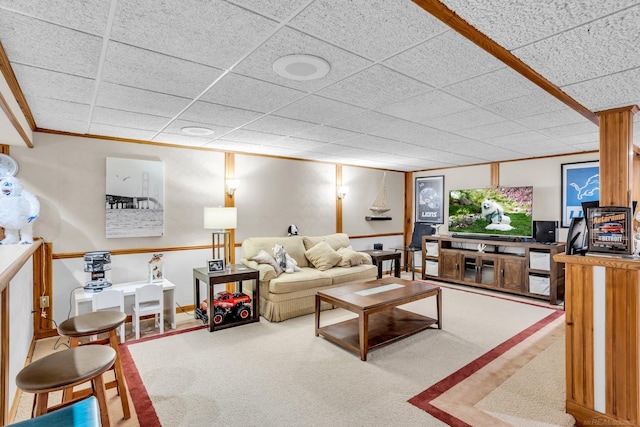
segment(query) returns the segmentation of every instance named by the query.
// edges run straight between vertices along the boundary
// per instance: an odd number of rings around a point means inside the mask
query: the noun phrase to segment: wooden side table
[[[363,251],[368,254],[372,257],[373,264],[378,266],[378,272],[377,277],[379,280],[382,276],[382,269],[383,261],[387,260],[391,260],[394,268],[394,273],[395,277],[400,277],[401,252],[390,251],[370,250]]]
[[[259,321],[260,316],[259,305],[259,271],[240,264],[229,265],[225,270],[218,272],[209,272],[207,267],[193,268],[194,288],[194,308],[200,307],[200,290],[199,281],[208,284],[208,308],[207,313],[210,332],[231,327]],[[216,325],[213,318],[214,318],[213,302],[215,298],[214,285],[235,282],[236,292],[243,293],[243,281],[250,281],[252,284],[251,296],[252,300],[252,315],[245,319],[236,319],[226,320],[221,323]]]

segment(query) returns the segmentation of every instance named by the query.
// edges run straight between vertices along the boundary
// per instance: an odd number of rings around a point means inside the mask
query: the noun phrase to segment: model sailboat
[[[369,208],[372,212],[374,217],[384,217],[384,214],[390,210],[390,208],[387,208],[386,187],[385,181],[386,175],[386,171],[383,175],[382,181],[375,199],[370,208]]]

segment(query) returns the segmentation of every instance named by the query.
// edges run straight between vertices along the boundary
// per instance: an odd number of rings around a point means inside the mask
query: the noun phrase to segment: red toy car
[[[249,318],[251,314],[251,308],[250,304],[252,300],[248,295],[241,293],[233,293],[224,291],[217,293],[213,305],[213,323],[217,325],[220,324],[228,318],[233,317],[239,320],[243,320]],[[206,317],[208,306],[208,302],[205,298],[200,305],[200,317]],[[208,319],[203,318],[203,322],[207,323]]]
[[[624,231],[624,230],[623,226],[619,223],[615,222],[607,222],[609,223],[602,224],[599,228],[601,232],[608,233],[620,233]]]

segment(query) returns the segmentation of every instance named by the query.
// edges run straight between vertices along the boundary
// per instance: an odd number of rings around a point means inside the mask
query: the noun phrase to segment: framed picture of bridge
[[[589,161],[591,162],[568,163],[561,165],[561,171],[562,183],[561,190],[562,194],[561,207],[561,227],[569,227],[572,218],[579,217],[586,217],[586,212],[583,212],[583,203],[599,201],[600,196],[599,187],[599,161]]]
[[[163,198],[164,168],[162,162],[156,161],[106,157],[106,197],[105,201],[106,217],[106,238],[155,237],[162,236],[164,227],[163,206]]]

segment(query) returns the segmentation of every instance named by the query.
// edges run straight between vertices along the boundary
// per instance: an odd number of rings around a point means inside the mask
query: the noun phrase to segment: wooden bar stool
[[[100,418],[103,427],[109,426],[109,420],[104,381],[101,375],[113,366],[117,356],[115,350],[106,346],[86,346],[67,349],[53,353],[31,363],[21,370],[16,377],[16,386],[26,392],[35,393],[35,398],[32,416],[37,417],[67,406],[75,401],[63,402],[62,404],[49,407],[48,403],[49,393],[70,388],[87,382],[91,382],[90,394],[96,397],[100,411]]]
[[[58,327],[58,334],[65,336],[70,337],[70,345],[72,348],[85,345],[93,345],[98,344],[111,346],[116,353],[116,358],[113,367],[115,374],[115,381],[105,383],[107,390],[116,387],[121,401],[124,419],[129,419],[131,415],[129,405],[127,387],[122,368],[117,335],[116,330],[126,321],[126,314],[118,311],[98,311],[72,317],[62,322]],[[108,333],[108,338],[80,343],[79,339],[85,337],[102,334],[103,333]],[[68,400],[78,395],[71,388],[65,391],[64,399]]]

